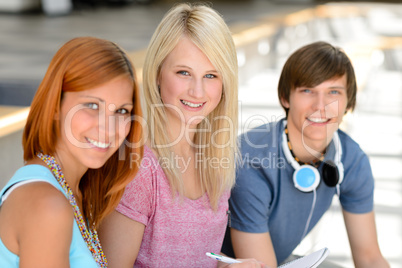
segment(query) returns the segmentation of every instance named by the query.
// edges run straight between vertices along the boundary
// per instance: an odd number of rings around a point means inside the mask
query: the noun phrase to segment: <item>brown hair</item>
[[[80,37],[71,40],[61,47],[53,58],[32,102],[23,135],[24,160],[27,161],[35,157],[36,153],[41,151],[45,154],[54,154],[57,140],[60,136],[60,126],[55,118],[60,112],[60,104],[64,92],[85,90],[99,86],[120,76],[126,77],[133,82],[133,101],[134,107],[130,116],[141,116],[139,89],[135,75],[135,71],[131,62],[124,51],[114,43],[109,41],[92,37]],[[138,144],[142,138],[142,127],[139,121],[134,118],[131,122],[130,131],[122,145],[108,160],[103,167],[96,169],[89,169],[82,178],[79,186],[83,196],[83,215],[88,221],[90,226],[97,226],[103,218],[116,207],[124,191],[124,188],[135,175],[140,164],[129,163],[130,157],[135,154],[140,157],[135,158],[139,162],[143,153],[143,147]]]
[[[280,103],[288,115],[288,108],[284,107],[282,103],[283,100],[289,102],[290,92],[298,87],[314,87],[330,79],[340,77],[346,74],[347,84],[347,110],[353,110],[356,103],[356,94],[357,90],[355,74],[351,61],[342,49],[335,47],[328,43],[320,41],[302,47],[293,53],[288,59],[283,67],[278,86],[278,95]]]

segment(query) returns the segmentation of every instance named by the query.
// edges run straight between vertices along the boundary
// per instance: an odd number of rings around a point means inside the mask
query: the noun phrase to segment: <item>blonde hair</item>
[[[147,111],[148,126],[152,126],[151,143],[153,148],[162,159],[170,159],[170,166],[164,165],[163,169],[170,183],[172,194],[184,194],[183,184],[180,173],[173,165],[173,158],[171,150],[165,146],[154,146],[156,145],[169,145],[168,134],[166,130],[167,120],[165,109],[151,109],[152,105],[163,106],[157,82],[162,64],[167,56],[175,47],[183,36],[189,38],[207,57],[221,75],[223,87],[221,100],[217,107],[198,125],[194,143],[202,158],[201,162],[197,162],[197,170],[200,176],[202,190],[208,193],[211,206],[216,210],[219,199],[223,192],[228,190],[234,185],[235,177],[235,162],[238,150],[237,143],[238,107],[238,70],[236,50],[231,33],[220,14],[207,5],[178,4],[166,13],[153,35],[147,51],[143,72],[143,88]],[[228,163],[228,168],[213,168],[208,163],[213,159],[224,160]],[[202,131],[208,129],[212,131]]]

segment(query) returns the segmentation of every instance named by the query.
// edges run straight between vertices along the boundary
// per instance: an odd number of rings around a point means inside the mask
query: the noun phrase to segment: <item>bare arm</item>
[[[218,263],[217,268],[272,268],[265,265],[265,264],[254,259],[237,259],[241,261],[241,263],[230,264],[219,262]]]
[[[115,211],[105,218],[98,230],[100,240],[110,268],[132,268],[134,264],[138,254],[142,240],[145,228],[144,224],[132,220],[118,212]]]
[[[7,230],[9,234],[4,237],[4,243],[8,249],[20,257],[20,268],[28,267],[33,268],[37,267],[46,268],[56,267],[65,268],[69,268],[69,253],[72,236],[72,228],[74,220],[73,212],[68,201],[62,193],[49,184],[41,182],[24,185],[12,192],[9,197],[4,203],[2,207],[2,217],[8,225],[2,225],[2,230]]]
[[[263,233],[250,233],[244,232],[231,228],[231,236],[234,252],[237,258],[253,258],[264,263],[270,267],[277,267],[277,262],[270,236],[269,232]]]
[[[390,267],[388,263],[384,258],[381,253],[378,242],[376,229],[375,222],[374,212],[363,214],[355,214],[344,211],[343,210],[343,214],[347,232],[352,252],[355,267],[360,268],[365,268],[374,267],[379,268],[386,267]]]

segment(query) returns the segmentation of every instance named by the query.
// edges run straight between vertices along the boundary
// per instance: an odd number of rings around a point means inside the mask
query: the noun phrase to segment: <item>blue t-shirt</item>
[[[1,199],[8,189],[15,184],[21,182],[31,180],[39,180],[47,182],[51,184],[66,195],[64,191],[52,174],[48,168],[40,165],[27,165],[17,170],[15,174],[1,191],[0,194],[0,206],[3,204]],[[74,219],[72,238],[70,249],[69,258],[71,268],[99,268],[82,237],[76,221]],[[19,268],[19,256],[16,255],[8,250],[0,239],[0,267],[15,268]]]
[[[301,242],[312,206],[314,196],[313,192],[306,193],[296,189],[293,183],[293,177],[294,169],[286,159],[281,146],[284,127],[283,120],[263,125],[241,135],[240,140],[242,159],[236,175],[236,184],[232,191],[229,202],[231,214],[231,227],[244,232],[257,233],[269,232],[271,237],[278,263],[283,262]],[[373,210],[373,201],[374,181],[368,157],[352,139],[342,131],[338,130],[343,152],[341,161],[344,167],[344,179],[340,186],[340,202],[344,210],[353,213],[367,213]],[[307,233],[312,229],[331,205],[333,197],[336,193],[336,187],[329,187],[321,180],[320,184],[316,190],[316,201]],[[223,253],[233,256],[232,246],[230,240],[230,232],[227,232],[222,250]],[[328,159],[333,160],[335,153],[333,142],[331,142],[327,149],[324,161]],[[322,164],[318,169],[322,171]]]

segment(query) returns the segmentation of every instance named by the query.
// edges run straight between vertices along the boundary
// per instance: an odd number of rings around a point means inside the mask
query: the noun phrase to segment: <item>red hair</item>
[[[64,92],[73,91],[81,91],[99,86],[117,77],[126,77],[133,82],[133,100],[134,108],[131,114],[132,118],[142,116],[140,103],[139,88],[136,78],[134,67],[124,51],[114,43],[109,41],[92,37],[80,37],[71,40],[61,47],[53,58],[32,102],[23,135],[24,160],[27,161],[34,158],[38,152],[51,155],[55,154],[56,143],[60,135],[60,126],[55,118],[60,112],[60,104]],[[122,197],[125,187],[134,176],[138,170],[143,153],[142,138],[143,132],[141,123],[134,118],[131,122],[131,127],[126,139],[119,148],[108,160],[104,166],[98,169],[89,169],[82,178],[79,185],[83,198],[83,216],[87,219],[90,226],[97,226],[103,218],[115,208]],[[135,164],[131,161],[134,154]]]

